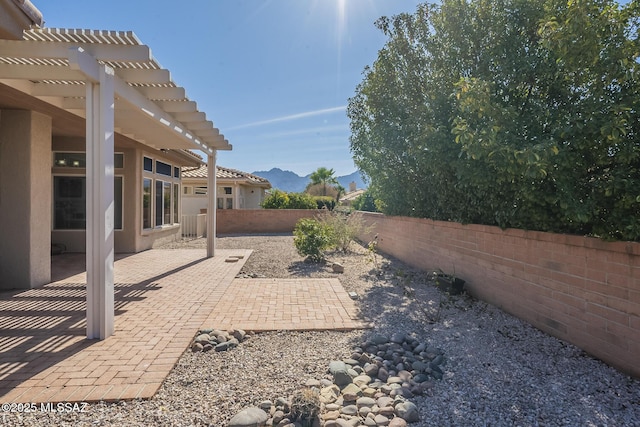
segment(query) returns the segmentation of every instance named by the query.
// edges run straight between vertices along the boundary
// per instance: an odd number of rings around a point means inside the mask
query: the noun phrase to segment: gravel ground
[[[573,346],[550,336],[492,306],[467,296],[450,296],[440,293],[430,281],[430,275],[413,269],[394,259],[373,254],[361,246],[353,244],[349,253],[331,253],[328,258],[345,266],[345,274],[335,275],[327,265],[308,264],[295,252],[292,235],[266,235],[262,236],[231,236],[218,239],[218,248],[254,249],[241,273],[279,278],[294,277],[339,277],[346,290],[356,292],[362,315],[375,324],[375,331],[277,332],[256,334],[236,348],[227,352],[194,353],[186,351],[153,400],[92,404],[82,413],[54,414],[0,415],[2,425],[117,426],[224,426],[232,416],[246,406],[290,395],[308,379],[325,377],[329,361],[349,357],[352,347],[373,332],[388,334],[398,331],[410,333],[420,340],[443,349],[446,357],[444,379],[436,384],[429,395],[411,399],[419,407],[421,421],[410,426],[640,426],[640,381],[624,375]],[[173,247],[205,247],[202,239],[169,245]]]

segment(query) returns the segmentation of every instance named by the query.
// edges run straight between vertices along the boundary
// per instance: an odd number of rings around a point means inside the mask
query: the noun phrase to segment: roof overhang
[[[190,151],[186,150],[171,150],[166,153],[168,158],[176,161],[184,167],[188,167],[193,166],[198,167],[205,164],[201,157],[194,153]]]
[[[86,111],[85,81],[88,77],[84,70],[93,63],[108,66],[114,70],[115,108],[114,124],[116,132],[156,149],[191,149],[210,154],[215,150],[232,150],[230,144],[203,112],[199,111],[195,102],[187,98],[184,88],[178,86],[172,81],[169,71],[162,68],[152,56],[149,47],[142,44],[132,32],[123,32],[38,28],[25,31],[23,40],[0,40],[0,83],[38,100],[43,103],[81,119],[85,119]],[[10,107],[6,100],[0,100],[0,106]]]
[[[23,30],[30,28],[33,25],[42,26],[43,22],[42,13],[28,0],[0,0],[0,38],[6,38],[20,40],[22,37]]]

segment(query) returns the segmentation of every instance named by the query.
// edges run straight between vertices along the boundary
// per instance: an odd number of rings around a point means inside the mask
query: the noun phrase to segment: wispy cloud
[[[310,117],[317,116],[339,112],[346,111],[347,106],[345,105],[343,106],[335,107],[300,113],[276,118],[260,121],[245,124],[233,127],[226,128],[227,131],[236,130],[265,125],[296,120]]]
[[[303,135],[307,135],[326,136],[331,134],[348,132],[349,128],[348,124],[343,124],[339,125],[336,125],[298,129],[284,131],[278,132],[271,132],[260,135],[265,138],[270,138],[279,139],[291,137],[295,137]]]

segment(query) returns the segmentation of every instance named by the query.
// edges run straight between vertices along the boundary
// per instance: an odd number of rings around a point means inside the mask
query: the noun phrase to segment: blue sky
[[[187,96],[196,102],[233,145],[233,152],[219,152],[218,164],[250,172],[277,167],[305,175],[322,166],[335,169],[337,175],[346,175],[356,170],[349,149],[349,124],[345,108],[362,76],[365,66],[372,64],[386,38],[372,23],[381,16],[414,11],[420,0],[192,0],[185,2],[162,0],[33,0],[34,4],[43,13],[46,27],[133,31],[143,43],[149,45],[157,61],[171,71],[173,80],[187,90]]]

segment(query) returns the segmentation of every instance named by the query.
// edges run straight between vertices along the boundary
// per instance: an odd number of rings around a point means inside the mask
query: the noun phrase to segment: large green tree
[[[384,202],[386,213],[532,229],[588,234],[632,240],[640,240],[640,158],[639,1],[634,0],[623,6],[609,0],[443,0],[440,5],[420,5],[415,13],[380,19],[376,24],[389,38],[374,64],[365,70],[364,79],[349,102],[348,113],[351,120],[351,149],[357,166],[370,178],[371,186]]]

